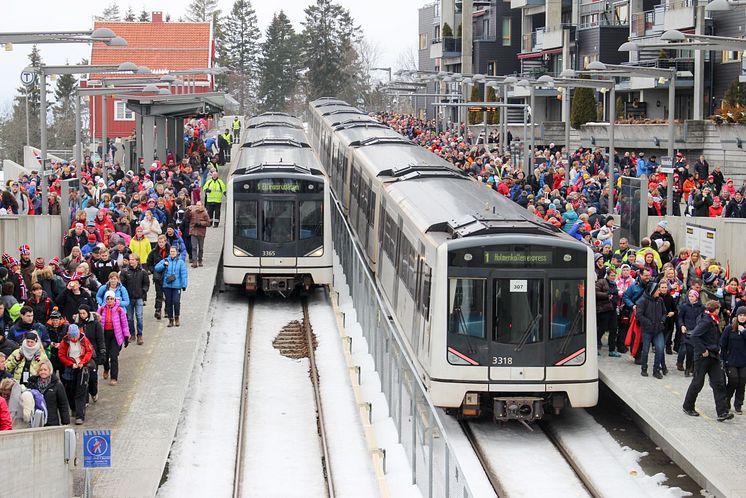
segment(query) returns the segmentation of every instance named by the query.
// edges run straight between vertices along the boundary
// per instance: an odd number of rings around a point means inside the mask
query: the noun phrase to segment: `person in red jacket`
[[[93,348],[87,337],[81,333],[77,325],[70,323],[66,337],[60,342],[59,351],[59,359],[65,368],[62,375],[62,379],[68,398],[74,406],[76,426],[84,423],[88,390],[89,372],[87,365],[93,358]]]
[[[0,431],[12,430],[12,418],[6,401],[4,397],[0,396]]]
[[[718,217],[722,216],[724,208],[722,206],[720,197],[717,196],[713,198],[713,204],[709,208],[709,217]]]

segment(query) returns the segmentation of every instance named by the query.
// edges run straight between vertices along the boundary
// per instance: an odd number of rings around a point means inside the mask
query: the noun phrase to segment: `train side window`
[[[257,201],[253,200],[235,200],[234,205],[235,221],[234,236],[255,240],[258,238],[257,227]]]
[[[585,333],[585,282],[581,279],[558,279],[551,281],[550,288],[551,299],[550,316],[550,340],[565,337],[569,334],[574,335]]]
[[[368,218],[369,226],[372,227],[374,226],[375,218],[376,195],[376,194],[371,188],[370,192],[369,209],[369,216]]]
[[[379,218],[379,226],[378,239],[379,243],[383,248],[384,252],[386,251],[385,244],[384,232],[386,216],[385,205],[385,200],[386,199],[382,198],[381,202]]]
[[[431,282],[431,268],[423,260],[423,281],[421,289],[421,309],[423,318],[427,321],[429,317],[430,300]]]
[[[263,202],[263,210],[262,241],[272,243],[284,243],[294,241],[294,236],[295,219],[294,212],[294,201],[284,201],[268,200]]]
[[[480,279],[449,278],[448,301],[449,308],[448,333],[485,339],[484,293],[485,281]]]
[[[311,239],[309,238],[320,237],[323,235],[323,201],[299,201],[300,233],[300,240]]]

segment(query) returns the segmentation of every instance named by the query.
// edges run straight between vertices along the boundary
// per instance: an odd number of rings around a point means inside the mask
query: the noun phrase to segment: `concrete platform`
[[[683,413],[682,403],[691,378],[687,378],[675,368],[675,356],[666,355],[666,363],[670,373],[661,380],[651,377],[645,378],[640,376],[640,367],[635,365],[628,354],[620,358],[610,358],[605,354],[599,358],[599,378],[635,412],[641,425],[651,439],[704,489],[717,496],[733,498],[746,497],[746,461],[743,457],[746,446],[746,415],[722,423],[717,421],[712,391],[707,383],[698,397],[696,408],[702,416],[693,418]]]

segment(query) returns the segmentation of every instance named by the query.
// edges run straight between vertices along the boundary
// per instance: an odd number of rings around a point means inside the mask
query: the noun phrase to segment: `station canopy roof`
[[[122,95],[121,99],[125,101],[128,109],[143,116],[153,116],[173,118],[186,118],[198,115],[221,113],[227,108],[234,106],[235,100],[227,94],[220,92],[168,95],[136,96]]]

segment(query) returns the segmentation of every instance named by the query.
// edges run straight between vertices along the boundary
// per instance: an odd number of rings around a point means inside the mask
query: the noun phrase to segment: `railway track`
[[[335,494],[320,388],[320,384],[315,355],[316,343],[309,317],[307,299],[301,298],[300,303],[302,307],[302,320],[292,319],[285,326],[278,325],[281,329],[271,342],[274,355],[278,354],[296,361],[307,357],[309,365],[308,374],[315,413],[315,426],[318,437],[318,455],[326,497],[334,498]],[[252,369],[252,340],[255,336],[254,324],[257,303],[251,298],[249,306],[244,354],[238,433],[236,443],[237,447],[234,468],[233,498],[237,498],[248,495],[249,488],[243,486],[247,476],[247,469],[251,464],[247,455],[249,436],[246,431],[250,421],[251,394],[250,373]],[[298,404],[295,408],[289,403],[283,406],[283,410],[307,411],[305,406]],[[280,418],[272,426],[272,431],[285,432]],[[296,454],[299,459],[305,456]],[[294,414],[302,417],[304,413]],[[261,328],[266,333],[266,326]],[[280,371],[277,376],[283,376]],[[253,382],[259,381],[254,377]],[[288,382],[297,382],[289,379]]]
[[[485,423],[478,423],[476,432],[471,422],[460,421],[459,424],[482,466],[498,498],[512,498],[516,496],[534,496],[538,494],[545,494],[546,490],[532,487],[552,482],[551,487],[561,483],[567,489],[555,491],[560,495],[569,496],[588,496],[594,498],[600,498],[604,495],[599,493],[593,481],[571,457],[569,453],[547,425],[543,423],[534,426],[533,433],[517,425],[494,425],[490,427]],[[516,475],[522,476],[516,480]]]

